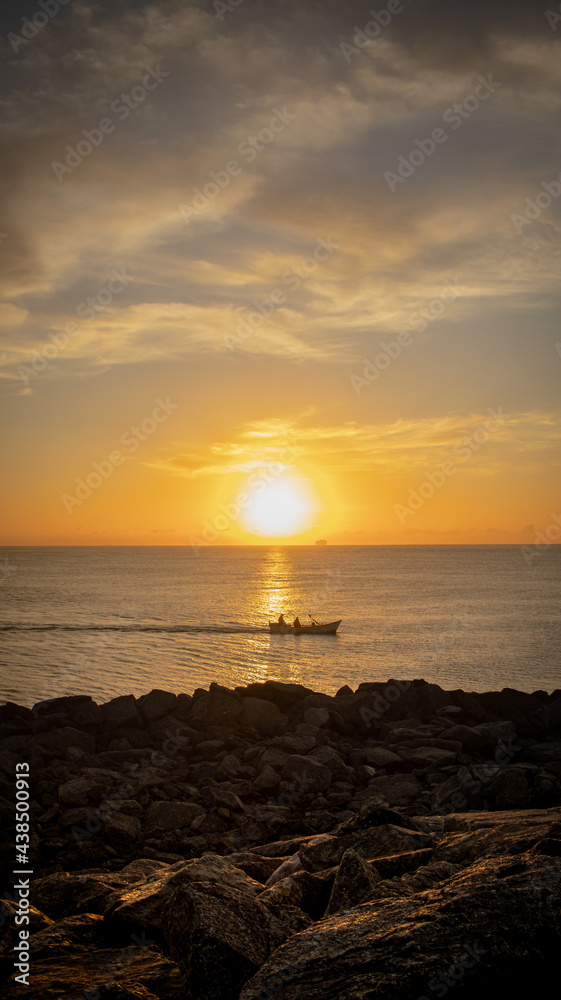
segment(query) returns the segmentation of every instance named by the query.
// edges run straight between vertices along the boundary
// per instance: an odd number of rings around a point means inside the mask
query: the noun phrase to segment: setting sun
[[[245,511],[244,522],[248,529],[266,536],[287,536],[299,533],[310,527],[314,515],[317,511],[317,505],[301,483],[292,481],[275,482],[267,486],[265,491],[253,496]]]

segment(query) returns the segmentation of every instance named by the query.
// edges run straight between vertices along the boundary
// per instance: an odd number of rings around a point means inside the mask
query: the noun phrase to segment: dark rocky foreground
[[[0,953],[1,994],[4,998],[99,1000],[267,1000],[424,1000],[428,997],[525,998],[557,975],[561,925],[561,692],[466,694],[417,681],[361,685],[356,694],[344,687],[334,698],[275,681],[231,691],[215,685],[192,696],[155,691],[141,698],[121,697],[99,707],[88,697],[59,698],[28,709],[11,704],[0,707],[0,748],[3,894]],[[13,982],[14,776],[18,761],[29,761],[31,772],[34,879],[30,915],[31,985]]]

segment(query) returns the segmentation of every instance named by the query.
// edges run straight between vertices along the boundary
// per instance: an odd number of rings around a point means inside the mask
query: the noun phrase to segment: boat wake
[[[80,632],[155,633],[165,633],[169,634],[182,633],[235,634],[260,633],[269,633],[269,628],[234,623],[222,625],[163,625],[141,624],[124,624],[120,625],[108,624],[72,625],[56,623],[35,624],[15,623],[0,625],[0,632],[36,632],[57,631]]]

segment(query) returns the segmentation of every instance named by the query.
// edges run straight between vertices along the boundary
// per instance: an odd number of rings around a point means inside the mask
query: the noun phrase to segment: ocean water
[[[32,706],[38,700],[70,694],[89,694],[100,703],[122,693],[139,695],[156,687],[186,693],[215,681],[230,686],[269,679],[303,683],[316,690],[333,693],[345,683],[355,689],[361,681],[422,678],[450,689],[481,691],[513,687],[527,691],[561,688],[561,546],[553,546],[527,564],[520,546],[298,546],[190,549],[181,547],[9,548],[0,550],[0,698]],[[298,614],[304,623],[309,612],[321,621],[343,620],[337,636],[271,635],[266,623],[282,611],[288,618]]]

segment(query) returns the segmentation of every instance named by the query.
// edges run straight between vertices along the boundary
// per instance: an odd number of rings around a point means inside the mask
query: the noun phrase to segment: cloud
[[[333,426],[310,423],[311,418],[303,417],[293,421],[263,420],[243,426],[230,442],[211,442],[205,452],[191,453],[169,451],[165,456],[150,463],[154,468],[191,479],[246,473],[278,462],[286,467],[315,465],[331,472],[347,473],[376,471],[388,476],[409,476],[457,458],[461,448],[469,447],[471,454],[468,472],[473,475],[499,475],[516,466],[521,471],[533,472],[547,459],[553,459],[561,444],[561,414],[536,412],[505,414],[499,409],[478,413],[456,413],[430,419],[401,420],[379,424],[359,424],[352,421]],[[487,424],[490,430],[481,436]]]

